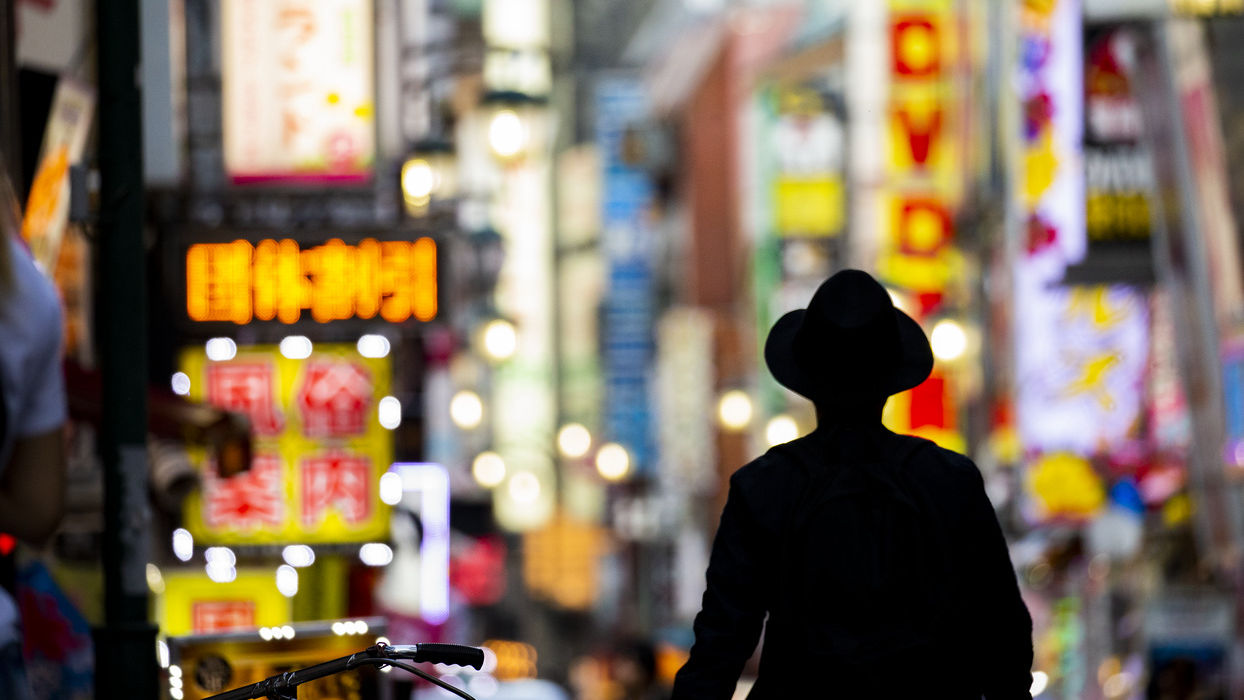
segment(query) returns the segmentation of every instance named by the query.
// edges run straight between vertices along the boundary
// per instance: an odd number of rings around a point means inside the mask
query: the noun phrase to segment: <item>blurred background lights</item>
[[[389,430],[393,430],[400,426],[402,419],[402,409],[400,401],[396,397],[390,396],[385,396],[378,402],[377,413],[378,420],[381,426]]]
[[[171,387],[173,392],[178,395],[184,396],[190,393],[191,385],[191,380],[187,374],[179,371],[173,374],[171,378]]]
[[[217,546],[215,547],[208,547],[205,551],[205,559],[210,564],[214,564],[232,566],[236,565],[236,555],[230,548]]]
[[[303,567],[310,566],[315,560],[315,555],[314,551],[310,546],[302,544],[293,544],[285,547],[282,552],[282,559],[289,565],[295,567]]]
[[[236,579],[237,572],[235,566],[226,564],[209,562],[205,567],[206,576],[211,580],[218,583],[226,583],[231,582]]]
[[[1032,674],[1032,683],[1030,689],[1030,693],[1034,699],[1045,691],[1048,685],[1049,679],[1048,675],[1042,671],[1034,671]]]
[[[425,201],[429,199],[436,188],[436,172],[428,161],[422,158],[412,158],[404,163],[401,170],[400,181],[404,197],[408,200]]]
[[[499,454],[487,450],[477,455],[472,464],[472,474],[477,483],[486,488],[491,488],[497,486],[504,480],[506,472],[506,466]]]
[[[484,408],[481,398],[475,392],[468,390],[461,390],[454,395],[450,402],[450,416],[454,423],[461,429],[468,430],[478,427],[482,421]]]
[[[617,481],[625,477],[630,470],[630,458],[628,452],[622,445],[615,443],[607,443],[601,447],[596,456],[596,467],[599,474],[608,481]]]
[[[369,358],[381,358],[385,357],[389,354],[391,347],[390,341],[384,335],[374,334],[367,334],[360,337],[357,343],[357,350],[361,356]]]
[[[150,591],[157,595],[162,594],[165,589],[165,585],[162,573],[156,564],[149,562],[146,566],[146,580]]]
[[[172,535],[172,549],[175,556],[180,560],[184,562],[189,561],[193,555],[194,540],[192,534],[187,530],[183,528],[177,528]]]
[[[952,361],[962,357],[967,347],[967,335],[962,325],[956,321],[949,319],[943,319],[935,324],[930,335],[930,342],[933,353],[938,359],[945,361]]]
[[[565,457],[576,458],[583,457],[591,449],[592,439],[589,430],[584,426],[577,423],[571,423],[561,427],[557,438],[559,449]]]
[[[512,323],[503,319],[492,319],[484,328],[482,337],[483,341],[484,351],[488,357],[496,361],[506,360],[513,356],[517,348],[517,331]]]
[[[379,485],[379,497],[382,502],[388,505],[396,505],[402,500],[403,490],[403,485],[401,476],[393,472],[387,472],[380,476]]]
[[[488,138],[490,147],[496,155],[504,159],[515,157],[522,152],[526,144],[527,132],[522,120],[514,110],[505,109],[497,111],[493,116],[488,127]]]
[[[516,503],[525,504],[533,503],[539,499],[541,490],[539,479],[532,472],[524,471],[515,474],[510,480],[508,486],[509,495]]]
[[[158,639],[156,642],[156,651],[158,664],[162,668],[169,668],[170,662],[170,650],[166,641],[162,639]]]
[[[740,431],[746,428],[752,419],[753,411],[753,405],[750,397],[745,391],[734,389],[724,393],[718,401],[718,419],[723,427],[732,431]]]
[[[299,586],[299,576],[297,570],[293,567],[287,564],[283,564],[276,569],[276,587],[281,594],[286,597],[292,597],[297,594]]]
[[[217,337],[206,340],[205,347],[205,351],[206,355],[209,360],[219,362],[231,360],[236,357],[237,351],[237,347],[235,341],[230,338],[224,337]]]
[[[359,559],[365,564],[369,566],[385,566],[392,562],[393,558],[393,551],[387,544],[381,543],[366,543],[361,546],[359,552]]]
[[[800,435],[797,423],[790,415],[780,414],[768,420],[765,431],[766,440],[769,446],[775,446],[795,439]]]
[[[297,360],[309,358],[313,350],[313,345],[311,340],[305,336],[287,336],[280,341],[279,350],[284,357]]]

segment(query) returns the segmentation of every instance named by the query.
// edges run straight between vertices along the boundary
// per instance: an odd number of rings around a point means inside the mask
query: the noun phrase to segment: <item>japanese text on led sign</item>
[[[368,237],[355,245],[334,238],[321,245],[304,249],[291,239],[192,244],[186,255],[186,309],[192,321],[248,323],[254,320],[292,324],[302,319],[304,310],[317,322],[378,317],[395,324],[413,318],[426,322],[437,316],[437,249],[434,241],[426,237],[412,241],[379,241]]]

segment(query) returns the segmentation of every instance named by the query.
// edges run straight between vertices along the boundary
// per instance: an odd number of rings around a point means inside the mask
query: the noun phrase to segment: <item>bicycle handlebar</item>
[[[249,700],[277,695],[281,690],[292,688],[304,683],[365,665],[383,665],[386,660],[406,660],[473,667],[479,671],[484,663],[484,652],[481,648],[453,644],[426,643],[407,645],[394,645],[378,644],[353,654],[297,670],[276,675],[254,684],[210,696],[205,700]]]

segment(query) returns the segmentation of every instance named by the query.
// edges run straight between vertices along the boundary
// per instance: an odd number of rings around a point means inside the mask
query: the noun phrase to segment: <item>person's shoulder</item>
[[[980,473],[976,464],[966,455],[939,445],[931,440],[911,435],[897,435],[897,438],[907,444],[908,448],[913,450],[911,461],[919,466],[922,471],[927,470],[935,471],[940,475],[958,479],[980,479]]]
[[[759,481],[772,481],[777,477],[785,476],[790,472],[799,468],[798,464],[793,451],[799,449],[803,442],[809,439],[805,436],[788,442],[773,446],[735,471],[731,477],[731,481],[742,485]]]

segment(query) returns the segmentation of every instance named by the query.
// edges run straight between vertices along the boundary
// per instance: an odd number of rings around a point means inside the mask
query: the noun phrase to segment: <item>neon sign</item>
[[[413,318],[427,322],[438,315],[437,246],[433,239],[425,237],[412,241],[379,241],[370,237],[352,245],[335,238],[323,244],[305,249],[292,239],[264,239],[254,243],[241,239],[225,243],[201,243],[190,246],[185,259],[186,307],[190,320],[202,322],[231,322],[241,325],[257,320],[291,324],[299,321],[306,310],[315,322],[376,318],[395,323]]]

